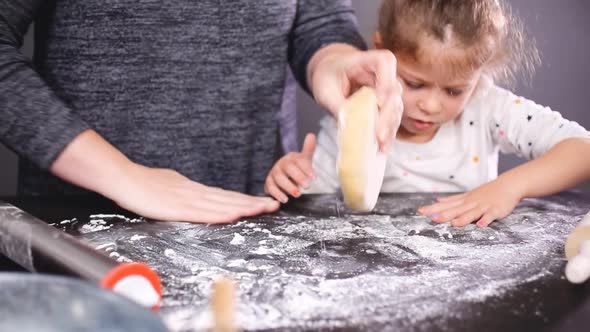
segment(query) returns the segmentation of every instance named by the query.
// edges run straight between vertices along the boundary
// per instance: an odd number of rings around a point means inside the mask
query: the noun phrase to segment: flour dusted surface
[[[573,205],[562,199],[528,200],[519,206],[512,215],[488,228],[478,229],[472,225],[462,228],[434,224],[415,213],[415,208],[433,200],[429,195],[387,195],[382,197],[371,215],[356,215],[345,209],[339,197],[330,195],[306,197],[280,213],[230,225],[214,226],[180,223],[128,222],[121,218],[108,229],[81,234],[81,238],[100,248],[133,260],[144,261],[157,270],[164,283],[164,299],[160,312],[171,331],[198,331],[207,329],[211,321],[208,306],[212,279],[220,275],[231,275],[237,283],[239,295],[238,320],[244,330],[311,330],[345,328],[369,330],[451,330],[452,320],[470,321],[486,316],[487,306],[497,307],[505,297],[516,297],[526,286],[533,297],[546,280],[559,280],[563,266],[563,241],[580,217],[590,208],[590,202]],[[536,315],[542,322],[544,313],[539,306],[511,309],[511,315]]]

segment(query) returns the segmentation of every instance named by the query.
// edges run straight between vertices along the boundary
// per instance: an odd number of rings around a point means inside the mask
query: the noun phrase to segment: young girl
[[[374,47],[391,50],[397,58],[397,78],[402,84],[404,109],[396,139],[387,152],[387,166],[381,192],[467,192],[439,199],[436,204],[419,208],[419,213],[429,216],[434,222],[450,222],[455,226],[463,226],[475,221],[479,227],[485,227],[493,221],[507,216],[523,198],[552,194],[573,186],[590,178],[590,133],[576,123],[563,119],[560,114],[516,95],[496,85],[493,80],[509,76],[518,68],[532,69],[536,59],[536,48],[527,44],[520,25],[499,0],[385,0],[381,9],[379,28],[374,37]],[[340,189],[336,171],[337,147],[337,124],[335,118],[327,117],[322,120],[316,151],[315,137],[308,133],[301,153],[292,153],[278,160],[266,180],[266,191],[280,202],[287,202],[287,193],[297,198],[301,187],[310,193],[335,192]],[[532,160],[498,176],[497,172],[499,150]]]

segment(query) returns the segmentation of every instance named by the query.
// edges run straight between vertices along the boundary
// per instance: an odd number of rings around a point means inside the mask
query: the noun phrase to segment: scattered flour
[[[122,215],[116,214],[94,214],[89,216],[89,222],[81,226],[78,231],[83,234],[90,233],[107,230],[112,228],[115,222],[136,223],[145,222],[145,218],[129,218]],[[79,222],[76,218],[61,221],[58,223],[48,224],[54,226],[60,226],[64,227],[70,224],[74,224]],[[62,228],[65,230],[67,228]]]
[[[109,242],[107,243],[106,243],[96,246],[96,249],[101,250],[109,251],[114,249],[115,247],[116,249],[116,244],[113,242]]]
[[[94,220],[90,220],[90,222],[86,224],[85,224],[79,229],[80,233],[89,233],[101,231],[110,229],[113,225],[111,224],[107,224],[106,220],[100,219],[96,219]]]
[[[78,221],[76,220],[78,219],[74,218],[69,220],[64,220],[59,223],[61,225],[68,224]]]
[[[244,243],[245,242],[245,238],[241,235],[238,233],[234,233],[233,239],[230,242],[230,244],[235,245],[240,245]]]
[[[148,236],[144,236],[136,234],[137,235],[133,235],[130,239],[131,242],[132,240],[132,242],[140,240],[145,238]]]
[[[231,261],[226,265],[229,267],[242,267],[246,265],[247,263],[247,261],[243,259],[236,259]]]
[[[166,291],[160,313],[171,331],[204,331],[211,327],[209,300],[213,280],[221,275],[230,275],[238,286],[238,320],[242,330],[333,330],[351,328],[358,330],[401,330],[410,326],[415,330],[440,330],[447,320],[465,319],[485,315],[480,306],[472,305],[493,298],[499,301],[507,294],[538,280],[560,277],[563,263],[560,249],[565,238],[577,220],[590,206],[577,209],[541,200],[527,200],[510,217],[487,228],[478,229],[473,225],[463,228],[454,228],[446,224],[434,224],[415,213],[414,207],[424,205],[429,199],[419,195],[380,200],[372,215],[352,215],[341,206],[337,210],[338,216],[325,215],[325,211],[339,202],[332,196],[320,197],[306,204],[306,216],[285,212],[261,218],[260,222],[246,221],[219,227],[178,223],[147,223],[136,229],[114,228],[109,231],[82,234],[82,238],[96,245],[116,242],[117,251],[133,260],[144,261],[161,273]],[[151,235],[143,240],[141,246],[131,244],[129,240],[138,233]],[[234,240],[242,243],[236,247]]]
[[[274,252],[273,250],[264,246],[261,246],[256,249],[251,251],[251,253],[259,255],[266,255],[273,254]]]
[[[94,214],[89,216],[92,219],[105,219],[117,218],[127,220],[128,218],[122,215],[114,214]]]

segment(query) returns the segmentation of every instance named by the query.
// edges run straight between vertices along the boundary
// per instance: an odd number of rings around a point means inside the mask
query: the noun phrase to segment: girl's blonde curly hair
[[[436,40],[442,45],[450,46],[441,50],[448,50],[449,58],[448,64],[451,70],[462,70],[472,68],[482,68],[494,79],[512,83],[517,73],[521,71],[531,78],[536,66],[540,63],[539,56],[534,40],[526,37],[522,23],[512,13],[509,7],[498,0],[384,0],[380,10],[378,30],[381,36],[382,46],[392,51],[398,56],[405,56],[421,62],[428,52],[426,40]],[[453,56],[455,48],[459,46],[461,56]],[[434,54],[434,57],[444,57],[445,54]]]

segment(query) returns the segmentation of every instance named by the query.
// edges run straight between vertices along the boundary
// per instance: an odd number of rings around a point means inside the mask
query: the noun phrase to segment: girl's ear
[[[379,31],[376,31],[373,36],[373,45],[372,45],[374,49],[383,49],[383,44],[381,35]]]

